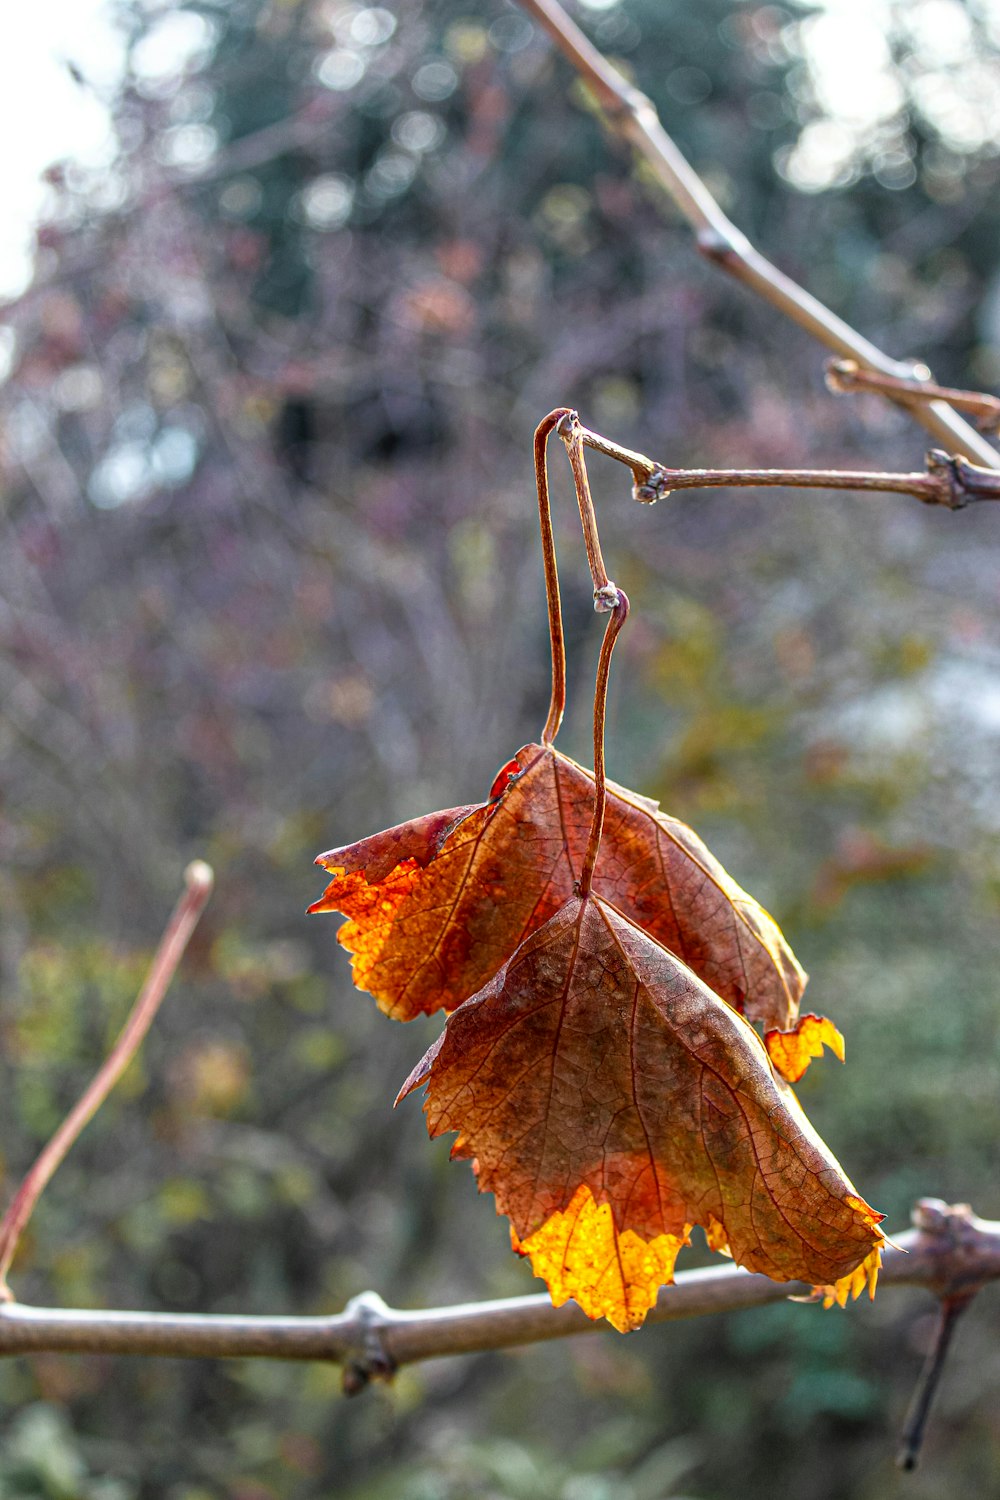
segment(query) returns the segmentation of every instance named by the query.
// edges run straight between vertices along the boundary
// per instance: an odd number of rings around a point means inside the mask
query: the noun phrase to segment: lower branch
[[[344,1365],[346,1390],[358,1390],[371,1378],[388,1378],[399,1366],[431,1358],[492,1350],[594,1331],[599,1327],[571,1303],[556,1309],[544,1294],[420,1311],[398,1311],[370,1292],[353,1299],[342,1313],[327,1317],[254,1317],[47,1309],[12,1303],[0,1306],[0,1357],[37,1352],[124,1354],[208,1358],[255,1357],[288,1360],[326,1360]],[[885,1285],[923,1287],[943,1298],[969,1297],[987,1281],[1000,1279],[1000,1222],[979,1221],[965,1205],[952,1208],[936,1200],[923,1200],[914,1212],[915,1228],[901,1235],[886,1252],[881,1280]],[[646,1322],[662,1322],[754,1307],[811,1293],[803,1283],[779,1283],[728,1264],[679,1273],[674,1284],[663,1289]]]

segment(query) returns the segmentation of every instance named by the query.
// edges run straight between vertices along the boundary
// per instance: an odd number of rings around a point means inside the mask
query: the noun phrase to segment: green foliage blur
[[[110,171],[55,170],[33,287],[1,313],[15,352],[0,398],[0,737],[0,1068],[6,1111],[0,1157],[8,1193],[95,1068],[126,1013],[190,857],[213,863],[218,891],[144,1052],[46,1192],[12,1273],[18,1296],[43,1304],[259,1313],[332,1311],[369,1286],[406,1308],[538,1290],[468,1170],[426,1139],[417,1103],[389,1106],[437,1023],[390,1024],[353,988],[332,920],[301,915],[322,886],[314,854],[428,809],[475,800],[546,715],[548,667],[529,440],[554,405],[669,463],[919,468],[922,436],[894,407],[827,394],[819,349],[699,261],[687,230],[601,128],[580,85],[508,0],[245,0],[120,4],[131,64],[112,107],[120,152]],[[815,1064],[800,1088],[804,1104],[866,1197],[902,1229],[915,1198],[932,1194],[1000,1216],[997,983],[1000,669],[995,515],[926,513],[903,497],[737,492],[685,494],[640,511],[613,466],[595,458],[592,473],[610,570],[634,601],[613,678],[608,770],[690,821],[784,927],[812,977],[807,1003],[845,1031],[849,1065]],[[0,1365],[0,1496],[82,1500],[620,1500],[873,1500],[895,1492],[893,1443],[934,1317],[929,1296],[891,1292],[845,1313],[795,1306],[420,1366],[348,1403],[332,1367],[36,1357]],[[589,0],[576,14],[644,90],[733,217],[763,249],[893,354],[924,358],[947,383],[980,385],[1000,378],[995,6],[944,0],[885,6],[884,55],[867,39],[832,96],[818,65],[821,10],[748,0]],[[1000,1310],[991,1290],[961,1327],[912,1499],[1000,1491]],[[553,455],[572,695],[561,747],[588,761],[590,697],[599,636],[566,477]]]

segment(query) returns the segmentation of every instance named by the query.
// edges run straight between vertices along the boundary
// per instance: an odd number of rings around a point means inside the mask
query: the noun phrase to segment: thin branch
[[[591,89],[611,129],[627,141],[656,176],[694,232],[699,253],[752,290],[838,356],[855,360],[859,366],[905,381],[926,375],[926,368],[894,361],[762,256],[728,218],[662,126],[651,100],[630,85],[593,45],[556,0],[518,0],[522,7],[546,31]],[[929,433],[950,451],[993,468],[1000,467],[1000,455],[942,400],[908,408]]]
[[[567,411],[558,429],[565,445],[572,470],[588,561],[594,588],[595,610],[606,612],[617,608],[618,593],[607,572],[603,557],[584,453],[585,432],[575,411]]]
[[[199,860],[190,864],[185,872],[185,888],[170,918],[153,959],[147,979],[111,1051],[82,1096],[38,1156],[11,1201],[0,1224],[0,1299],[13,1300],[6,1278],[22,1234],[42,1192],[75,1141],[132,1061],[158,1010],[212,890],[213,876],[210,866]]]
[[[932,1403],[942,1374],[958,1318],[969,1305],[972,1297],[966,1296],[945,1298],[940,1301],[938,1320],[933,1341],[926,1359],[905,1420],[895,1464],[904,1471],[912,1471],[917,1467]]]
[[[1000,431],[1000,399],[985,393],[941,386],[930,380],[904,380],[860,368],[854,360],[829,360],[825,367],[826,384],[831,391],[840,394],[867,392],[893,395],[908,403],[943,401],[957,408],[968,411],[975,416],[980,432]]]
[[[578,895],[585,897],[589,895],[601,841],[606,808],[605,734],[607,695],[611,659],[617,638],[628,616],[630,605],[624,590],[617,589],[617,603],[609,616],[600,654],[596,679],[593,721],[593,743],[595,786],[595,802],[592,823],[579,880],[576,887]],[[603,592],[616,587],[609,583],[604,586]]]
[[[217,1358],[256,1357],[286,1360],[327,1360],[344,1365],[346,1387],[358,1390],[368,1379],[389,1376],[397,1367],[427,1359],[523,1345],[602,1329],[571,1303],[556,1309],[545,1294],[418,1311],[391,1310],[372,1292],[354,1298],[343,1313],[328,1317],[257,1317],[157,1314],[142,1312],[56,1310],[10,1303],[0,1306],[0,1356],[37,1352],[88,1353]],[[901,1234],[887,1251],[880,1279],[884,1286],[924,1287],[941,1296],[966,1296],[987,1282],[1000,1279],[1000,1222],[979,1221],[964,1204],[953,1208],[935,1200],[924,1200],[915,1211],[916,1228]],[[802,1283],[779,1283],[728,1264],[679,1273],[674,1284],[662,1290],[646,1321],[657,1323],[744,1309],[779,1301],[811,1290]]]
[[[562,721],[566,702],[566,657],[555,544],[552,524],[547,471],[547,445],[550,434],[569,413],[568,408],[558,408],[543,419],[534,434],[534,459],[541,542],[544,568],[552,670],[552,686],[549,711],[541,739],[543,745],[548,746],[554,741]]]
[[[577,420],[575,430],[579,442],[629,467],[633,477],[633,495],[639,502],[651,504],[677,490],[713,487],[788,487],[834,489],[909,494],[925,503],[955,510],[977,501],[1000,501],[1000,471],[980,467],[959,456],[951,457],[940,450],[931,450],[925,458],[926,470],[921,473],[856,472],[837,470],[777,469],[672,469],[580,425]]]

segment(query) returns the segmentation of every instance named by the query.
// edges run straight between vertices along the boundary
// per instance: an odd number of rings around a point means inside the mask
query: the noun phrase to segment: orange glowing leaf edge
[[[632,1332],[641,1327],[648,1312],[656,1305],[661,1288],[674,1284],[674,1267],[680,1250],[689,1245],[692,1225],[685,1225],[683,1237],[663,1235],[647,1241],[630,1230],[616,1232],[609,1203],[597,1205],[589,1188],[582,1183],[565,1210],[554,1214],[539,1230],[522,1242],[512,1224],[510,1230],[512,1250],[530,1261],[534,1275],[546,1283],[554,1308],[572,1300],[594,1321],[603,1317],[620,1333]],[[812,1302],[822,1299],[823,1309],[846,1308],[848,1300],[856,1300],[867,1287],[870,1300],[874,1300],[886,1239],[881,1240],[855,1268],[831,1285],[814,1287],[811,1296],[788,1300]],[[709,1249],[732,1260],[724,1228],[713,1216],[704,1231]]]
[[[823,1307],[828,1309],[835,1305],[845,1309],[848,1299],[856,1300],[867,1287],[870,1300],[874,1300],[879,1273],[882,1263],[882,1254],[887,1242],[884,1237],[854,1270],[830,1285],[814,1288],[814,1297],[822,1297]]]
[[[825,1045],[843,1063],[845,1059],[844,1037],[829,1018],[809,1013],[801,1016],[793,1030],[785,1031],[772,1029],[764,1032],[764,1043],[773,1065],[789,1083],[799,1082],[813,1059],[822,1057]]]
[[[521,1242],[513,1225],[509,1226],[513,1251],[530,1260],[534,1275],[545,1281],[555,1308],[572,1299],[590,1319],[604,1318],[622,1333],[636,1330],[656,1303],[660,1287],[673,1282],[676,1256],[689,1241],[691,1225],[685,1225],[683,1237],[665,1234],[647,1240],[630,1229],[615,1230],[610,1203],[597,1204],[587,1184],[580,1184],[566,1209],[553,1214],[540,1229]]]

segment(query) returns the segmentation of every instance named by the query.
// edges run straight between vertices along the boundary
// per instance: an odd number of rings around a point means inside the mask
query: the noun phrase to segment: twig
[[[328,1317],[257,1317],[161,1314],[99,1310],[67,1311],[8,1303],[0,1306],[0,1357],[35,1352],[90,1353],[212,1358],[257,1357],[286,1360],[327,1360],[344,1365],[350,1389],[358,1389],[370,1378],[385,1377],[402,1365],[427,1359],[523,1345],[602,1329],[571,1303],[555,1309],[545,1294],[417,1311],[391,1310],[375,1293],[365,1293],[351,1301],[343,1313]],[[883,1285],[922,1287],[946,1296],[967,1295],[988,1281],[1000,1279],[1000,1222],[979,1221],[965,1205],[952,1208],[936,1200],[924,1200],[913,1214],[918,1227],[900,1234],[887,1250],[880,1279]],[[810,1290],[801,1283],[779,1283],[728,1264],[678,1274],[674,1285],[664,1288],[646,1322],[665,1322],[761,1306]]]
[[[854,360],[840,359],[828,361],[825,367],[826,385],[835,393],[851,394],[862,391],[893,395],[908,403],[942,400],[955,407],[966,410],[975,415],[980,431],[987,432],[1000,430],[1000,399],[985,393],[941,386],[930,380],[901,380],[891,376],[860,368]]]
[[[662,126],[652,102],[625,79],[590,42],[556,0],[518,0],[524,10],[537,21],[589,85],[612,130],[628,142],[656,176],[694,232],[699,253],[751,289],[837,355],[855,360],[859,366],[905,381],[914,379],[914,365],[894,361],[762,256],[728,218]],[[1000,455],[942,400],[908,408],[919,423],[951,452],[993,468],[1000,467]]]
[[[944,1367],[958,1317],[969,1305],[972,1297],[966,1296],[941,1299],[935,1335],[923,1367],[905,1420],[896,1462],[897,1467],[905,1471],[912,1471],[917,1467],[931,1407]]]
[[[185,888],[170,918],[153,959],[147,979],[114,1046],[87,1089],[36,1159],[11,1201],[0,1224],[0,1300],[13,1301],[6,1278],[22,1234],[42,1192],[75,1141],[131,1062],[156,1014],[212,890],[213,876],[210,866],[199,860],[190,864],[185,872]]]
[[[951,457],[940,450],[932,450],[926,455],[924,472],[902,473],[791,469],[672,469],[580,425],[573,412],[577,442],[609,456],[629,468],[633,476],[633,496],[642,503],[651,504],[677,490],[713,487],[789,487],[852,490],[910,494],[925,503],[957,510],[974,501],[1000,501],[1000,471],[980,467],[959,456]]]
[[[581,425],[576,411],[567,410],[557,429],[565,444],[573,475],[588,561],[593,583],[595,608],[601,613],[616,609],[618,605],[618,593],[607,572],[603,557],[596,517],[583,450],[587,432]]]

